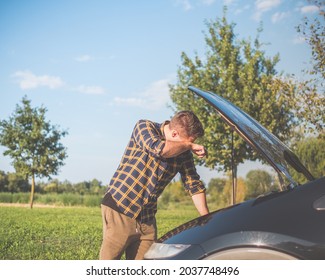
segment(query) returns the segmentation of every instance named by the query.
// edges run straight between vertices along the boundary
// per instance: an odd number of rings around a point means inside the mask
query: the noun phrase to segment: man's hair
[[[204,130],[202,124],[196,115],[191,111],[181,111],[177,113],[172,118],[170,122],[170,128],[173,129],[180,129],[185,133],[187,137],[192,137],[196,138],[201,137],[204,135]]]

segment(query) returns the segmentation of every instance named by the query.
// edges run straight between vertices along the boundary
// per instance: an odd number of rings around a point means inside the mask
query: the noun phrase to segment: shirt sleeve
[[[197,172],[195,166],[192,153],[189,151],[184,153],[184,158],[181,170],[180,171],[181,177],[185,187],[186,191],[192,196],[199,193],[204,192],[205,192],[206,189],[203,183],[200,179],[200,177]]]
[[[137,122],[133,131],[133,136],[136,143],[139,146],[147,153],[154,157],[159,158],[161,158],[160,154],[163,149],[165,145],[165,141],[163,139],[161,134],[160,133],[159,128],[157,128],[153,122],[146,120],[141,120]]]

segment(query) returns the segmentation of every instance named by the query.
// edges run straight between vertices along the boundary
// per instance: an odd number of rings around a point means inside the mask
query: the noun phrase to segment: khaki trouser
[[[120,259],[124,252],[126,253],[126,259],[130,260],[133,259],[139,260],[144,258],[144,255],[155,240],[157,235],[156,223],[155,219],[152,221],[146,223],[142,223],[116,211],[106,206],[102,205],[101,204],[103,224],[103,239],[99,257],[102,260],[115,260]]]

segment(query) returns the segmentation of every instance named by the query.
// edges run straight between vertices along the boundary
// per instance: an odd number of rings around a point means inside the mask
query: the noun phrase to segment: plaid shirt
[[[167,121],[162,124],[157,123],[146,120],[139,120],[135,126],[131,138],[118,168],[110,182],[106,193],[111,195],[121,213],[122,213],[134,219],[139,218],[144,222],[153,219],[157,210],[157,200],[164,189],[177,173],[180,173],[186,190],[191,196],[206,190],[196,171],[191,150],[187,151],[176,157],[166,159],[161,157],[160,154],[164,147],[165,143],[163,127],[170,122]]]

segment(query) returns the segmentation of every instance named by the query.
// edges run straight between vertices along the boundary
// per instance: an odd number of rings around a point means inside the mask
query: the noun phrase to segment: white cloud
[[[233,5],[234,0],[223,0],[223,5],[230,6],[232,3]]]
[[[169,87],[168,85],[172,82],[172,78],[168,78],[153,82],[149,87],[135,97],[115,97],[113,104],[118,105],[135,107],[139,107],[151,110],[155,110],[160,108],[166,106],[170,100],[169,95]]]
[[[83,54],[85,55],[81,55],[74,58],[75,61],[83,63],[85,62],[94,61],[99,61],[112,60],[116,58],[115,55],[105,56],[94,56],[87,54]]]
[[[293,40],[293,43],[296,44],[296,45],[305,43],[306,41],[305,37],[301,36],[295,36]]]
[[[178,7],[180,6],[183,10],[188,11],[200,6],[209,6],[213,5],[216,1],[216,0],[179,0],[173,0],[174,5]],[[235,0],[227,0],[225,1],[230,3],[234,1]]]
[[[140,98],[131,97],[127,98],[115,97],[114,99],[114,103],[118,105],[123,105],[134,107],[145,107],[145,103],[146,103],[144,99]]]
[[[174,0],[174,4],[177,6],[181,6],[185,11],[191,10],[193,7],[190,2],[189,0]]]
[[[250,10],[251,8],[252,7],[248,4],[240,8],[237,8],[234,12],[235,16],[236,15],[240,14],[247,10]]]
[[[15,78],[17,78],[20,88],[24,90],[30,89],[34,89],[40,87],[47,87],[51,89],[55,89],[63,86],[65,84],[64,83],[60,77],[45,75],[38,76],[28,70],[24,70],[26,71],[19,71],[15,72],[12,76]]]
[[[256,20],[260,20],[263,13],[268,11],[280,5],[282,1],[283,0],[256,0],[255,3],[255,10],[254,19]]]
[[[281,4],[281,0],[256,0],[255,4],[257,11],[261,12],[265,12],[272,9],[272,8],[276,7]]]
[[[318,7],[314,5],[307,5],[309,6],[304,6],[300,8],[301,13],[304,14],[315,13],[319,11],[319,7]]]
[[[22,90],[35,89],[41,87],[47,87],[51,89],[56,89],[66,85],[61,78],[56,76],[42,75],[38,76],[29,70],[23,71],[17,71],[11,76],[16,79],[19,85]],[[85,94],[100,95],[105,93],[105,88],[98,86],[91,86],[81,85],[77,87],[70,87],[69,86],[70,90]]]
[[[290,15],[290,13],[288,12],[275,12],[277,13],[273,14],[271,19],[273,23],[276,23],[284,19],[289,17]]]
[[[82,55],[75,58],[76,61],[81,62],[85,62],[89,61],[93,59],[92,56],[85,54],[87,55]]]
[[[206,6],[209,6],[215,3],[215,0],[200,0],[201,3]]]
[[[98,95],[105,94],[105,89],[103,87],[97,86],[89,86],[81,85],[76,88],[75,87],[75,91],[82,93],[93,95]]]

